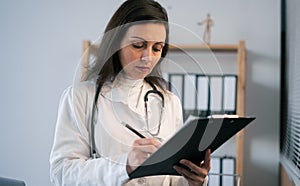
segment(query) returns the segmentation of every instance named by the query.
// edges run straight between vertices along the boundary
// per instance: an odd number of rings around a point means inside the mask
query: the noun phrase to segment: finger
[[[179,166],[174,166],[174,168],[178,173],[184,177],[190,182],[195,183],[193,184],[198,183],[199,185],[199,182],[202,183],[204,182],[206,176],[200,176],[191,171],[190,171]]]
[[[138,144],[137,143],[133,145],[132,150],[144,154],[143,156],[145,156],[145,155],[150,153],[151,154],[155,152],[156,150],[157,152],[158,147],[152,144],[153,143],[147,144],[149,143],[143,144],[144,145]]]
[[[134,141],[134,145],[152,145],[156,147],[157,148],[159,148],[161,145],[161,143],[157,140],[154,138],[141,138],[143,139],[139,139]]]
[[[200,161],[200,167],[203,168],[207,168],[205,169],[210,170],[210,166],[211,158],[210,154],[211,152],[209,148],[206,152],[205,157],[205,161],[204,159],[201,163]]]
[[[202,168],[188,160],[183,159],[179,161],[181,162],[180,163],[184,165],[190,169],[191,170],[186,170],[190,172],[191,172],[196,175],[203,177],[206,177],[208,173],[208,170],[206,168]]]
[[[161,147],[161,143],[158,139],[152,138],[151,137],[151,142],[155,147],[160,148]]]
[[[179,161],[181,162],[180,163],[184,165],[190,169],[191,171],[198,172],[198,169],[202,169],[195,164],[188,160],[184,159],[183,159]]]
[[[134,148],[129,152],[127,160],[128,161],[128,165],[130,165],[132,167],[138,166],[146,160],[151,154],[151,153],[144,152],[137,148]]]
[[[156,146],[152,145],[142,145],[140,146],[134,147],[143,153],[149,154],[150,153],[151,154],[155,152],[155,150],[156,152],[158,148]]]
[[[207,149],[205,154],[205,158],[204,163],[201,167],[202,167],[208,170],[209,172],[210,168],[211,156],[210,157],[211,153],[211,150],[209,149]]]

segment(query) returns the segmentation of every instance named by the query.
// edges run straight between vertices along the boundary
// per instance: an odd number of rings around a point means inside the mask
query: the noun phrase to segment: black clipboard
[[[190,120],[172,137],[160,148],[147,159],[138,167],[132,172],[128,175],[131,179],[136,178],[147,176],[162,175],[179,175],[173,168],[174,164],[179,164],[178,162],[182,159],[187,159],[197,164],[204,160],[205,154],[205,149],[211,149],[211,152],[213,152],[238,132],[245,127],[255,119],[255,117],[243,117],[231,118],[227,117],[223,118],[215,118],[194,118]]]

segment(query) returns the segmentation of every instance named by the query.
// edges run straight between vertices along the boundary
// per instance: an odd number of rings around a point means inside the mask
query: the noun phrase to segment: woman
[[[97,57],[87,76],[87,81],[70,87],[64,92],[60,102],[54,143],[50,159],[52,182],[58,185],[135,185],[143,184],[150,185],[206,185],[208,172],[210,168],[210,152],[207,151],[205,161],[198,166],[187,160],[182,160],[179,162],[189,168],[185,169],[177,166],[173,167],[181,176],[155,176],[136,179],[129,179],[128,175],[161,146],[162,141],[166,140],[180,128],[182,124],[181,104],[179,99],[166,89],[166,82],[162,79],[159,67],[167,53],[168,47],[169,27],[167,13],[158,3],[152,0],[127,0],[119,8],[113,16],[108,24],[101,42]],[[146,138],[141,138],[131,131],[125,125],[135,129]],[[145,107],[144,97],[148,93],[147,99]]]

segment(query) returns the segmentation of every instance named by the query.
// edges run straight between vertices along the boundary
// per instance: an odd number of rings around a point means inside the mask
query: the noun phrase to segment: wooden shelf
[[[230,45],[226,44],[213,44],[209,45],[170,45],[169,50],[172,51],[205,51],[210,50],[214,52],[237,52],[239,47],[238,45],[233,45],[235,44]]]

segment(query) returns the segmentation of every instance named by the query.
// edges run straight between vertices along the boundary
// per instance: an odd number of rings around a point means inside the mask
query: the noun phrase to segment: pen
[[[146,137],[133,128],[128,124],[123,121],[120,122],[125,125],[126,129],[127,128],[141,138],[146,138]]]

